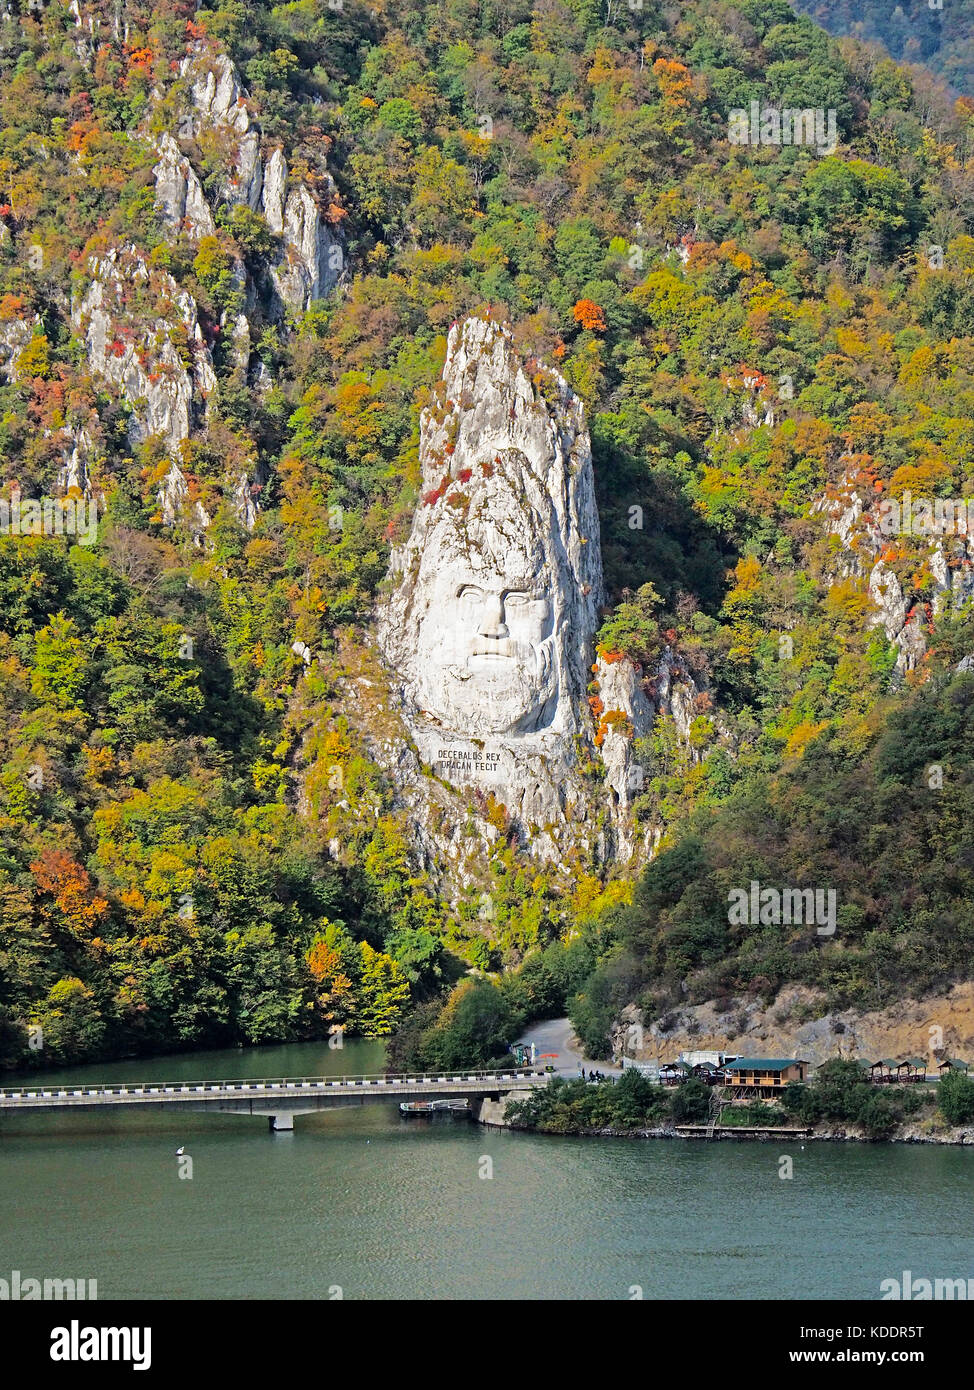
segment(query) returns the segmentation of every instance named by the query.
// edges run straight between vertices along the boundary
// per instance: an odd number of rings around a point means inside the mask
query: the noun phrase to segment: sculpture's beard
[[[535,644],[510,638],[492,639],[474,637],[464,655],[442,649],[427,653],[417,674],[416,695],[420,705],[462,735],[467,725],[472,733],[482,729],[496,734],[537,731],[549,722],[558,696],[558,678],[552,637]]]

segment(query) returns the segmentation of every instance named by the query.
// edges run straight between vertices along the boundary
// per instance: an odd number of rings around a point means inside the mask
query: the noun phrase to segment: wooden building
[[[680,1084],[692,1075],[692,1068],[686,1063],[680,1061],[666,1064],[660,1067],[659,1076],[660,1084],[664,1086],[675,1086]]]
[[[727,1079],[726,1068],[707,1061],[692,1065],[692,1076],[710,1086],[725,1084]]]
[[[780,1093],[788,1084],[806,1081],[808,1064],[798,1059],[766,1058],[752,1058],[742,1057],[725,1066],[726,1084],[734,1088],[736,1098],[764,1097]]]
[[[941,1076],[945,1075],[950,1071],[958,1071],[962,1073],[967,1073],[970,1069],[970,1065],[966,1062],[960,1059],[954,1058],[945,1058],[939,1065],[938,1070]]]

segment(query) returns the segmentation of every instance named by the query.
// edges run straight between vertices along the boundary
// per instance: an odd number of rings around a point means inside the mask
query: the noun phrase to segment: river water
[[[294,1133],[269,1134],[265,1118],[211,1114],[164,1114],[147,1108],[0,1118],[0,1276],[97,1279],[99,1298],[266,1298],[447,1298],[600,1299],[655,1298],[878,1298],[883,1279],[974,1277],[974,1152],[953,1147],[819,1143],[555,1138],[483,1129],[461,1116],[403,1118],[393,1104],[296,1117]],[[319,1044],[214,1052],[53,1072],[45,1080],[188,1080],[374,1072],[381,1069],[381,1045],[354,1041],[338,1052]],[[192,1179],[179,1178],[178,1146],[193,1159]],[[781,1156],[793,1158],[794,1178],[779,1178]]]

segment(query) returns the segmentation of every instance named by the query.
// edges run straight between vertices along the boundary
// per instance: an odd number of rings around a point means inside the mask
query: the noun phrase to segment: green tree
[[[937,1090],[937,1104],[942,1114],[949,1124],[957,1126],[971,1123],[974,1119],[974,1080],[959,1071],[948,1071],[940,1079]]]
[[[678,1085],[674,1093],[671,1106],[672,1115],[675,1120],[690,1123],[701,1123],[709,1117],[710,1089],[705,1083],[694,1077]]]
[[[385,1036],[393,1032],[410,998],[409,981],[398,963],[390,956],[376,951],[365,941],[359,947],[362,961],[357,993],[358,1000],[357,1019],[360,1030],[367,1037]]]
[[[63,712],[77,709],[86,686],[87,676],[87,658],[85,645],[79,636],[77,624],[62,611],[52,617],[48,625],[35,634],[35,657],[31,675],[31,690],[43,702]]]

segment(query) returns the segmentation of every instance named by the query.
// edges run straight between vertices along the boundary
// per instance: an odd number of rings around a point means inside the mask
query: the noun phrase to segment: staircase
[[[722,1109],[721,1087],[717,1086],[712,1090],[709,1101],[709,1120],[705,1137],[708,1141],[714,1138],[716,1129],[719,1122]]]

